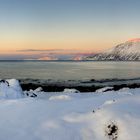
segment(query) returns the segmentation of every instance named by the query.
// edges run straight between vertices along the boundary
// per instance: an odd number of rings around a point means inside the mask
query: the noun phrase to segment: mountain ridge
[[[86,57],[86,60],[90,60],[105,61],[140,61],[140,38],[136,38],[138,39],[132,39],[118,45],[110,49],[92,56]]]

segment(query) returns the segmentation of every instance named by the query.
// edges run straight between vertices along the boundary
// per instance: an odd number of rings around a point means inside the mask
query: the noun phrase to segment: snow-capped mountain
[[[106,51],[102,53],[94,55],[95,56],[90,56],[85,59],[90,60],[107,60],[122,61],[140,61],[140,38],[136,38],[138,39],[133,39],[126,42],[118,45],[114,47],[113,48]]]

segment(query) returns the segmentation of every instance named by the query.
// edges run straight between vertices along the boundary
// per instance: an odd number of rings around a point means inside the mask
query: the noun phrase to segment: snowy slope
[[[123,60],[121,61],[125,60],[123,61],[131,60],[129,61],[135,60],[139,61],[140,59],[140,39],[132,39],[134,40],[130,40],[124,43],[118,45],[114,47],[113,48],[106,51],[102,53],[94,55],[94,56],[87,57],[86,59],[91,60]]]
[[[59,93],[44,93],[39,87],[36,91],[29,91],[35,93],[39,96],[36,98],[25,97],[15,99],[11,99],[7,98],[0,100],[0,136],[0,140],[127,140],[139,140],[140,136],[139,129],[140,131],[140,89],[130,89],[126,88],[116,92],[112,91],[108,92],[82,93],[65,93],[67,92]],[[19,96],[20,94],[20,89],[15,86],[17,82],[11,81],[9,88],[16,89],[15,92],[19,90]],[[5,94],[10,94],[12,92],[10,90]],[[3,94],[5,92],[3,89]],[[14,85],[14,88],[11,86]],[[17,87],[19,86],[17,83]]]

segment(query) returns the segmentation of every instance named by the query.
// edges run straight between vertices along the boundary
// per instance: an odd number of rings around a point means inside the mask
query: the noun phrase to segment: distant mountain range
[[[136,38],[138,39],[133,39],[125,42],[125,43],[120,44],[102,53],[97,54],[86,57],[85,60],[90,60],[105,61],[140,61],[140,38]]]
[[[79,53],[75,54],[62,54],[58,55],[57,53],[57,55],[53,54],[55,55],[50,55],[36,59],[34,60],[43,60],[47,61],[54,60],[59,60],[57,61],[61,60],[59,61],[64,60],[66,61],[69,60],[67,61],[71,60],[75,61],[79,61],[83,60],[89,56],[93,55],[93,52],[92,54],[90,53],[91,54],[87,53]]]
[[[101,53],[96,54],[94,53],[89,54],[89,53],[66,54],[62,54],[60,55],[56,54],[52,55],[48,55],[44,57],[39,58],[36,60],[72,60],[76,61],[83,60],[87,60],[104,61],[140,61],[140,38],[136,38],[138,39],[133,39],[120,44],[116,46]]]

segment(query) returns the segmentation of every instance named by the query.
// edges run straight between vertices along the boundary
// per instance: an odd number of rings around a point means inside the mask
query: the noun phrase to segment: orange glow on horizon
[[[93,52],[94,53],[99,52],[104,49],[107,48],[108,44],[104,45],[106,44],[102,43],[102,46],[100,42],[98,43],[91,41],[87,41],[83,40],[79,41],[80,40],[76,41],[75,40],[73,41],[70,40],[66,41],[41,41],[43,42],[37,41],[31,41],[16,41],[12,40],[14,41],[0,41],[0,46],[3,46],[0,49],[0,54],[13,54],[11,53],[18,54],[35,54],[40,52],[38,51],[23,51],[26,50],[30,49],[33,50],[40,50],[44,51],[48,50],[64,50],[59,52],[63,53],[67,54],[67,53],[72,51],[73,52],[89,53]],[[66,49],[66,53],[65,51]]]
[[[128,40],[128,41],[135,42],[140,42],[140,38],[136,38],[132,39]]]

